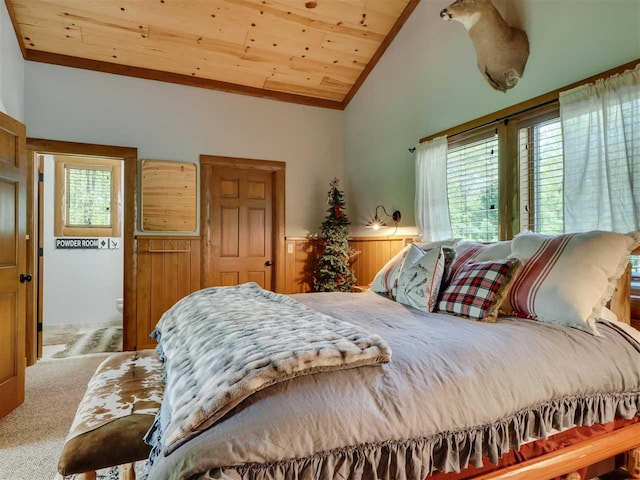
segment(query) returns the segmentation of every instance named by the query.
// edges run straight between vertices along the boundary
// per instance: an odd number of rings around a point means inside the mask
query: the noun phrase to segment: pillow
[[[370,286],[371,291],[392,297],[403,260],[409,251],[411,246],[408,245],[386,263],[376,275]]]
[[[502,259],[477,263],[470,263],[460,268],[457,275],[446,289],[438,305],[439,311],[486,322],[495,322],[501,304],[508,292],[512,282],[522,265],[518,259]]]
[[[603,307],[599,317],[600,317],[601,320],[607,320],[605,321],[615,322],[619,321],[619,320],[616,314],[608,308],[607,307]]]
[[[424,252],[413,244],[411,248],[422,252],[421,258],[412,263],[409,261],[410,255],[408,255],[403,262],[398,279],[397,286],[396,301],[403,304],[428,312],[432,312],[435,308],[445,267],[445,257],[443,253],[443,247],[434,248]]]
[[[505,241],[486,244],[475,242],[467,241],[465,242],[460,242],[456,248],[456,256],[450,268],[449,274],[445,278],[449,281],[455,278],[462,267],[470,263],[476,263],[500,259],[506,259],[511,253],[511,241]]]
[[[370,290],[390,297],[395,299],[396,286],[402,263],[405,257],[410,250],[412,245],[409,245],[404,248],[383,266],[374,278],[370,286]],[[441,246],[451,246],[457,244],[458,239],[450,239],[445,241],[417,244],[412,244],[417,246],[422,253],[418,254],[414,249],[412,256],[411,263],[417,261],[421,256],[424,250],[434,248]]]
[[[462,240],[458,238],[453,238],[441,241],[429,242],[416,242],[413,244],[424,251],[428,249],[436,248],[441,246],[444,247],[448,247],[455,248],[459,243]]]
[[[598,335],[595,325],[603,308],[613,295],[617,282],[626,269],[629,254],[640,244],[640,231],[627,235],[608,232],[593,231],[555,236],[527,233],[516,236],[512,243],[512,257],[524,261],[524,266],[502,308],[507,313],[521,317],[574,327]]]

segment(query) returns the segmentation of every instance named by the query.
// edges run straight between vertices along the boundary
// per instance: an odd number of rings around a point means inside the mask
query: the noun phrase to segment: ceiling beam
[[[37,62],[89,70],[106,73],[178,84],[207,89],[240,94],[318,107],[343,110],[343,103],[339,101],[318,98],[230,83],[216,80],[150,69],[130,66],[108,62],[58,54],[36,50],[26,49],[26,60]]]

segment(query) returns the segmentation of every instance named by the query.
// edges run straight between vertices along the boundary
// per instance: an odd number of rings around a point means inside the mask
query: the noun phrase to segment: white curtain
[[[640,67],[560,94],[560,105],[564,150],[564,220],[566,232],[601,230],[624,232],[640,229]]]
[[[416,146],[416,185],[415,208],[416,225],[423,241],[436,241],[448,239],[452,236],[447,193],[447,150],[448,146],[446,137],[439,137],[431,141],[422,143]]]

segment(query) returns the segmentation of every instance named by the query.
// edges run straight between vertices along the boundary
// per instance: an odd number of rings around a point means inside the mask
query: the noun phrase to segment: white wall
[[[54,213],[55,171],[54,156],[48,155],[45,157],[44,174],[44,291],[43,306],[45,327],[65,325],[106,326],[113,322],[122,322],[122,315],[116,310],[116,299],[123,297],[123,249],[104,250],[56,249],[54,233]]]
[[[423,0],[410,17],[348,107],[345,113],[345,174],[351,217],[355,227],[361,227],[372,215],[376,204],[383,203],[387,208],[400,209],[403,215],[402,226],[414,226],[414,156],[406,150],[417,143],[420,138],[531,98],[636,59],[640,57],[640,1],[633,0],[493,0],[509,22],[525,29],[529,37],[531,53],[523,77],[515,88],[506,93],[496,92],[487,85],[476,66],[475,50],[462,24],[442,21],[439,17],[440,10],[449,4],[451,0]],[[355,228],[353,233],[370,233]]]
[[[343,177],[343,112],[184,86],[50,65],[27,62],[25,80],[26,114],[29,137],[136,147],[140,158],[197,162],[200,154],[219,155],[283,161],[287,162],[286,210],[287,218],[286,235],[295,236],[316,231],[324,215],[326,194],[332,177]]]
[[[25,115],[24,106],[24,77],[25,65],[9,15],[6,6],[5,2],[1,2],[0,9],[0,110],[18,120],[24,122]]]

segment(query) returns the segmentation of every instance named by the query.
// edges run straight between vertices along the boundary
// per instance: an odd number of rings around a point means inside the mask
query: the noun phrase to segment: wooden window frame
[[[485,128],[497,128],[499,139],[499,206],[499,240],[508,240],[514,237],[520,230],[519,207],[519,181],[517,186],[512,179],[519,178],[517,130],[518,122],[525,122],[530,115],[541,115],[545,109],[559,109],[559,94],[564,91],[624,72],[635,68],[640,62],[640,58],[630,62],[531,99],[508,107],[498,111],[419,139],[421,144],[442,136],[449,138],[466,135],[471,135]],[[516,140],[509,142],[508,137]]]
[[[54,156],[55,170],[54,225],[54,235],[58,237],[66,236],[79,237],[85,236],[94,237],[121,237],[122,211],[122,160],[95,158],[85,158],[65,156]],[[68,224],[67,185],[67,171],[74,168],[88,170],[105,170],[111,172],[110,226],[81,226]]]

